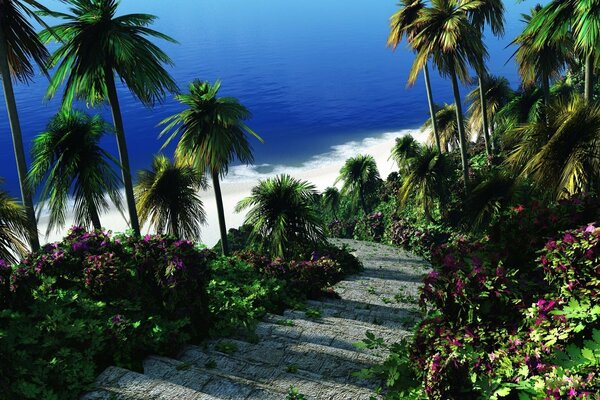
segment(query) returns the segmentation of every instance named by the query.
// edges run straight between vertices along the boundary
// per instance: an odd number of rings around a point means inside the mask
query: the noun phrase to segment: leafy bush
[[[279,258],[272,261],[266,257],[250,251],[238,253],[239,258],[251,265],[258,271],[266,276],[276,278],[285,282],[287,293],[293,297],[307,298],[316,298],[323,295],[323,290],[338,282],[343,276],[360,271],[362,267],[359,261],[344,248],[340,249],[334,246],[323,246],[320,250],[314,251],[303,260],[297,260],[287,261]]]
[[[591,224],[562,234],[559,239],[548,240],[539,252],[529,251],[533,259],[523,267],[507,264],[503,252],[505,243],[488,240],[473,242],[459,240],[436,249],[432,258],[435,270],[426,277],[421,297],[421,304],[428,308],[431,316],[419,325],[411,351],[412,358],[422,375],[426,393],[432,399],[494,399],[514,395],[521,399],[539,399],[594,398],[592,394],[600,392],[600,378],[597,373],[599,357],[596,346],[598,320],[600,316],[600,230]]]
[[[3,307],[0,316],[0,392],[3,398],[74,398],[107,365],[114,364],[128,368],[139,369],[142,358],[150,352],[167,354],[189,340],[202,338],[209,329],[209,313],[206,287],[210,278],[209,264],[215,257],[211,251],[197,249],[191,242],[157,236],[133,237],[122,235],[113,237],[110,233],[98,231],[89,233],[76,226],[62,242],[47,245],[11,268],[0,262],[0,303]]]
[[[438,225],[421,225],[414,223],[402,218],[394,217],[388,226],[386,236],[389,242],[423,257],[429,259],[434,248],[448,241],[451,235],[448,231]]]
[[[285,288],[286,283],[275,277],[271,277],[261,273],[248,263],[234,257],[220,258],[210,265],[212,278],[208,286],[209,306],[213,323],[211,331],[216,334],[222,335],[246,330],[251,327],[254,320],[259,318],[266,312],[278,312],[282,311],[286,298]]]

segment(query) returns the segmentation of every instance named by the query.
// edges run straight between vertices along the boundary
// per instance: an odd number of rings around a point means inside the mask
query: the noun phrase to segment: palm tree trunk
[[[457,78],[454,69],[451,72],[452,83],[456,109],[459,140],[460,149],[465,191],[468,192],[469,174],[469,166],[467,152],[467,147],[466,136],[464,126],[464,121],[462,109],[462,105]]]
[[[111,108],[117,141],[123,182],[124,183],[126,200],[130,218],[130,225],[136,235],[140,236],[140,228],[137,214],[134,194],[127,148],[122,117],[112,69],[107,69],[106,74],[107,97]]]
[[[368,214],[368,212],[365,199],[363,187],[361,186],[360,190],[359,191],[360,202],[366,217]]]
[[[429,72],[427,64],[426,63],[423,67],[424,78],[425,82],[430,115],[432,121],[432,125],[435,139],[437,148],[439,153],[443,152],[442,151],[436,117],[435,113],[435,109],[433,99],[431,88]]]
[[[30,235],[29,240],[32,251],[37,251],[40,247],[35,214],[31,193],[26,182],[27,168],[21,130],[10,72],[10,68],[7,56],[8,52],[6,39],[3,28],[0,23],[0,75],[2,78],[3,88],[6,105],[12,136],[13,145],[17,167],[18,177],[22,201],[25,208],[32,234]]]
[[[216,203],[220,229],[221,243],[223,255],[228,256],[229,252],[227,237],[226,224],[225,220],[223,203],[220,185],[218,172],[212,172],[213,185],[215,193]]]
[[[549,109],[551,100],[550,93],[550,83],[549,78],[547,74],[544,74],[542,81],[544,101],[545,108],[544,112],[545,118],[546,123],[549,123]]]
[[[98,212],[95,206],[91,205],[88,210],[89,211],[89,215],[92,222],[92,224],[95,230],[99,230],[102,228]]]
[[[593,82],[594,78],[593,73],[594,64],[591,52],[586,56],[585,63],[585,90],[584,94],[585,100],[590,101],[592,97],[593,93]]]
[[[184,239],[180,236],[179,227],[179,223],[176,211],[172,209],[170,210],[171,216],[171,226],[172,234],[176,237],[180,239]]]
[[[490,133],[489,128],[487,109],[487,105],[485,97],[485,93],[486,89],[484,85],[485,81],[485,77],[481,77],[485,72],[480,73],[478,78],[479,82],[479,89],[481,108],[482,116],[483,132],[486,150],[488,156],[492,155],[491,141],[489,133]]]

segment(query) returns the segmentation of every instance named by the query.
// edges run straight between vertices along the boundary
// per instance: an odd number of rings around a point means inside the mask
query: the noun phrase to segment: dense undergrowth
[[[254,321],[266,312],[277,312],[308,297],[316,297],[345,274],[361,269],[357,260],[344,250],[326,246],[305,250],[309,257],[295,260],[274,259],[247,251],[236,256],[222,257],[191,242],[158,235],[148,235],[142,238],[100,231],[88,232],[74,227],[63,241],[47,245],[13,266],[0,260],[0,399],[62,399],[75,398],[92,383],[101,370],[110,364],[140,371],[143,358],[151,353],[166,355],[174,354],[185,343],[199,341],[209,336],[232,334],[251,330]]]
[[[432,262],[433,271],[424,277],[420,296],[423,318],[411,337],[399,343],[384,343],[376,338],[367,338],[361,346],[389,348],[391,354],[384,364],[359,372],[360,376],[382,378],[381,394],[388,399],[541,399],[598,399],[600,394],[600,229],[596,223],[600,218],[600,197],[592,195],[575,196],[556,202],[537,197],[512,199],[513,204],[497,208],[489,217],[487,227],[476,229],[464,219],[452,219],[452,206],[440,211],[428,220],[413,199],[401,208],[396,197],[386,196],[386,187],[396,185],[397,176],[392,176],[381,184],[380,197],[373,200],[371,214],[354,219],[344,231],[331,231],[339,225],[331,215],[330,232],[361,239],[389,243],[421,255]]]

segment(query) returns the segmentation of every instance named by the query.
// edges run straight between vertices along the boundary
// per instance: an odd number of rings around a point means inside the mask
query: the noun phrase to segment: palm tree
[[[417,55],[409,75],[409,82],[414,82],[418,73],[430,57],[440,73],[451,78],[456,107],[457,123],[465,189],[468,190],[469,172],[469,164],[467,156],[467,144],[462,106],[458,81],[470,82],[469,64],[477,71],[483,70],[482,62],[488,55],[481,39],[481,32],[477,26],[471,24],[468,14],[482,5],[482,0],[432,0],[431,6],[424,9],[420,14],[416,23],[422,24],[422,29],[413,40],[414,46],[417,50]]]
[[[244,224],[252,226],[251,241],[258,244],[261,250],[270,252],[272,256],[281,257],[293,255],[295,251],[309,244],[316,245],[325,241],[325,236],[323,232],[322,220],[319,213],[313,206],[312,200],[316,192],[315,186],[303,180],[298,180],[288,175],[284,174],[269,179],[260,181],[258,185],[252,189],[251,196],[240,201],[236,207],[236,213],[249,208]]]
[[[335,220],[337,220],[337,211],[339,208],[341,200],[341,195],[339,191],[336,187],[327,187],[323,193],[322,197],[322,201],[325,208],[331,211]]]
[[[402,41],[405,35],[409,44],[412,45],[412,40],[421,28],[416,22],[420,13],[425,7],[423,0],[402,0],[400,4],[401,8],[390,17],[390,31],[387,43],[394,51]],[[430,117],[432,122],[433,134],[436,139],[438,151],[441,151],[436,119],[435,118],[435,108],[431,88],[429,72],[426,62],[423,67],[423,71],[430,114]]]
[[[109,209],[106,193],[119,210],[121,207],[121,200],[119,190],[119,179],[110,165],[109,161],[117,163],[109,154],[100,147],[99,142],[109,128],[99,115],[91,117],[79,111],[61,111],[48,124],[46,130],[35,138],[32,150],[33,161],[28,176],[28,181],[32,188],[41,187],[41,209],[48,202],[50,214],[46,235],[53,229],[64,225],[66,213],[70,206],[68,202],[70,193],[73,195],[75,223],[82,226],[91,226],[95,229],[101,229],[99,214]]]
[[[512,176],[495,169],[485,175],[484,179],[475,186],[465,201],[464,211],[462,220],[466,227],[472,231],[481,231],[490,226],[496,217],[511,204],[512,205],[520,190],[519,186]]]
[[[31,61],[33,60],[45,74],[45,66],[49,53],[38,37],[29,20],[33,19],[39,22],[43,23],[35,13],[34,10],[46,10],[42,5],[33,0],[1,0],[0,5],[0,73],[12,136],[22,202],[25,208],[28,222],[32,228],[29,240],[31,248],[36,251],[39,247],[39,241],[32,197],[26,183],[27,168],[20,124],[11,77],[22,82],[28,82],[34,75],[35,71]]]
[[[486,90],[484,95],[486,107],[482,107],[480,88],[477,88],[468,93],[467,99],[470,103],[468,111],[469,115],[470,129],[473,132],[483,132],[485,129],[483,125],[483,114],[485,108],[487,115],[487,119],[489,123],[490,143],[493,150],[495,148],[494,143],[493,136],[495,125],[495,120],[496,114],[501,108],[505,106],[512,97],[513,92],[507,79],[503,77],[498,77],[487,75],[485,84]]]
[[[478,27],[481,33],[480,38],[483,41],[483,34],[486,24],[489,25],[494,36],[501,37],[504,33],[504,8],[502,0],[483,0],[480,6],[473,9],[469,12],[471,22],[474,26]],[[489,125],[486,96],[487,91],[488,75],[485,65],[484,54],[481,54],[480,69],[477,71],[479,84],[478,86],[482,111],[481,115],[482,119],[482,128],[487,154],[491,155],[493,151],[493,143],[491,139],[491,135]]]
[[[441,146],[447,153],[451,149],[455,149],[459,147],[459,139],[456,114],[456,106],[453,104],[448,104],[446,103],[442,106],[436,105],[436,112],[435,114],[438,125]],[[433,120],[427,119],[421,129],[423,131],[430,129]],[[428,143],[431,145],[435,144],[433,135],[428,136]]]
[[[343,185],[341,191],[342,195],[349,195],[356,199],[357,197],[366,216],[369,212],[366,199],[368,189],[374,189],[374,187],[380,179],[379,174],[375,160],[371,155],[358,155],[355,157],[349,158],[341,169],[338,177],[335,182],[336,184],[343,180]]]
[[[133,191],[133,186],[123,123],[115,81],[115,74],[145,106],[151,106],[163,99],[168,92],[178,92],[177,86],[162,64],[173,64],[168,56],[148,38],[154,38],[175,42],[169,37],[148,27],[156,20],[155,16],[144,14],[115,15],[119,4],[119,0],[69,0],[71,14],[63,13],[45,13],[54,17],[62,19],[66,22],[41,32],[40,37],[46,43],[57,39],[59,46],[49,59],[49,67],[56,69],[50,83],[47,94],[51,99],[64,84],[63,107],[69,109],[74,99],[83,100],[92,105],[108,101],[112,113],[131,227],[138,236],[140,232]]]
[[[191,167],[186,165],[173,164],[170,159],[163,155],[156,155],[152,163],[152,170],[142,170],[138,172],[138,182],[134,188],[140,220],[142,224],[150,223],[158,233],[165,233],[181,238],[196,240],[200,238],[200,225],[205,223],[206,219],[202,201],[198,195],[199,189],[206,189],[206,179]]]
[[[249,110],[232,97],[216,97],[221,86],[220,80],[212,85],[205,81],[196,80],[189,85],[189,93],[175,96],[177,100],[188,108],[179,113],[171,116],[160,123],[166,126],[160,135],[169,135],[163,147],[167,146],[175,137],[180,136],[176,149],[178,159],[185,161],[194,167],[203,175],[206,171],[211,176],[216,198],[223,254],[228,255],[227,232],[219,178],[227,174],[229,164],[236,159],[247,165],[254,161],[251,146],[246,135],[253,136],[262,143],[261,137],[243,122],[251,117]]]
[[[579,97],[575,97],[569,100],[553,103],[550,109],[548,122],[537,122],[526,124],[516,129],[515,133],[520,139],[505,162],[524,178],[530,179],[543,192],[554,198],[559,198],[600,188],[600,106],[589,102]]]
[[[425,146],[420,153],[415,159],[412,165],[410,174],[406,177],[399,191],[399,205],[405,205],[410,197],[414,198],[416,202],[420,204],[427,219],[433,221],[432,212],[437,202],[444,203],[447,197],[449,185],[447,181],[450,173],[450,169],[446,159],[446,155],[439,153],[429,146]]]
[[[34,232],[30,225],[27,213],[23,206],[21,205],[4,190],[0,190],[0,259],[10,263],[14,263],[18,261],[17,256],[23,257],[27,254],[28,250],[26,243]],[[0,184],[4,181],[0,179]]]
[[[392,149],[389,159],[393,159],[396,163],[401,171],[405,173],[409,171],[412,163],[417,156],[419,155],[421,148],[420,144],[410,135],[406,135],[395,139],[395,144]],[[428,121],[432,121],[430,118]]]
[[[537,33],[534,43],[535,47],[552,46],[557,46],[569,36],[572,35],[574,39],[574,48],[577,53],[585,62],[585,86],[584,95],[586,100],[590,100],[592,95],[594,76],[594,67],[599,57],[597,44],[600,40],[600,8],[595,0],[582,1],[578,0],[553,0],[532,16],[528,30]]]
[[[562,71],[566,65],[573,62],[572,51],[574,47],[574,41],[572,35],[569,33],[559,37],[555,40],[542,40],[542,30],[540,24],[536,18],[543,7],[539,4],[531,10],[531,15],[522,14],[522,22],[526,23],[526,26],[522,33],[515,38],[512,43],[518,46],[514,54],[516,60],[519,68],[519,72],[524,86],[528,87],[537,83],[541,85],[543,91],[546,107],[550,106],[550,90],[551,80],[559,78]]]
[[[508,103],[501,108],[497,113],[495,117],[497,124],[496,131],[501,138],[501,143],[505,151],[511,151],[520,141],[520,136],[517,129],[522,124],[542,123],[546,114],[545,109],[545,101],[542,90],[534,86],[529,86],[514,93]],[[574,87],[565,80],[558,80],[550,88],[550,97],[558,101],[566,102],[574,96]]]

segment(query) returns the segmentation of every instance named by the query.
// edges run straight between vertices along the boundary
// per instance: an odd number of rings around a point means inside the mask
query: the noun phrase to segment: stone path
[[[361,274],[350,277],[334,286],[341,299],[325,299],[321,301],[308,301],[306,311],[285,311],[283,315],[267,315],[258,324],[255,337],[251,342],[231,339],[219,339],[208,341],[201,346],[189,346],[183,349],[176,360],[152,355],[143,362],[144,374],[110,366],[98,377],[95,390],[82,396],[85,400],[124,399],[179,399],[183,400],[254,399],[258,400],[285,399],[291,386],[308,399],[369,399],[375,396],[373,382],[361,381],[352,376],[353,372],[381,362],[386,355],[372,350],[359,350],[352,344],[363,339],[367,330],[389,341],[396,341],[407,334],[417,315],[416,301],[419,281],[429,266],[420,259],[396,248],[372,243],[335,239],[336,244],[346,244],[363,263],[365,268]]]

